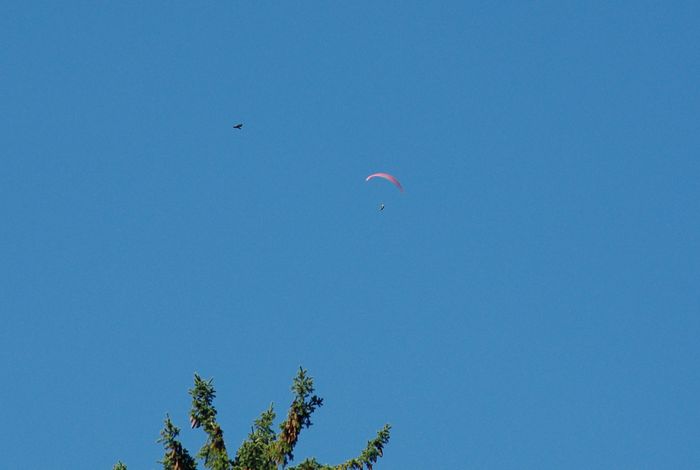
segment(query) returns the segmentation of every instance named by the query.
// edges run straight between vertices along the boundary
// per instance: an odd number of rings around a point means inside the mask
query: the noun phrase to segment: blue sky
[[[186,428],[193,371],[215,379],[220,417],[229,448],[236,449],[254,418],[273,400],[282,415],[290,399],[289,386],[299,364],[309,369],[325,402],[295,452],[334,464],[355,455],[386,421],[394,427],[381,469],[432,468],[554,469],[699,468],[700,221],[700,91],[700,8],[697,2],[316,2],[4,2],[0,7],[0,215],[0,418],[4,468],[108,468],[120,458],[132,469],[155,469],[162,453],[155,441],[166,413]],[[374,171],[390,171],[404,183],[405,194],[385,182],[363,180]],[[187,429],[181,437],[193,452],[204,442],[202,434]]]

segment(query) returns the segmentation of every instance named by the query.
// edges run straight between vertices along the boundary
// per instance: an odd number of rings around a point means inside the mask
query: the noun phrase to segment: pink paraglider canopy
[[[366,178],[366,182],[374,178],[382,178],[387,180],[394,184],[397,187],[402,191],[403,191],[403,189],[399,181],[393,176],[387,173],[375,173],[370,175]]]

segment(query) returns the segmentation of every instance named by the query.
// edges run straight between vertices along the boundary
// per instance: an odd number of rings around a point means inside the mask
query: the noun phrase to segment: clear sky
[[[700,4],[696,1],[652,2],[479,1],[341,1],[335,2],[11,1],[0,3],[0,441],[4,469],[103,469],[122,459],[131,470],[156,469],[163,452],[155,442],[166,413],[186,428],[193,371],[215,379],[218,409],[229,448],[236,449],[255,418],[272,400],[283,415],[291,397],[289,386],[298,366],[308,367],[325,402],[295,452],[334,464],[357,454],[386,421],[394,426],[381,468],[531,469],[700,468],[700,85]],[[385,181],[363,181],[374,171],[389,171],[403,182],[404,194]],[[202,433],[185,429],[183,440],[194,453],[203,442]]]

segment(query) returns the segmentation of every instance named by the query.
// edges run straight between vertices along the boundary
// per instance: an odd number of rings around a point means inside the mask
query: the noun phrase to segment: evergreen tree
[[[192,398],[192,408],[190,414],[190,422],[193,428],[202,427],[207,435],[207,440],[198,453],[198,457],[204,460],[204,466],[211,470],[229,470],[231,465],[223,438],[223,432],[216,420],[216,410],[212,403],[216,395],[212,384],[213,379],[206,381],[202,379],[199,375],[195,373],[194,380],[194,388],[189,391]]]
[[[175,426],[170,419],[170,417],[166,415],[164,427],[161,433],[161,437],[157,442],[162,443],[165,449],[165,455],[162,462],[164,470],[196,470],[196,463],[187,451],[177,439],[180,429]],[[121,470],[126,470],[126,466]]]
[[[223,431],[216,420],[216,409],[212,403],[216,395],[212,379],[205,380],[195,373],[194,386],[189,392],[192,398],[192,407],[190,413],[190,424],[192,428],[202,428],[208,437],[197,455],[206,469],[213,470],[314,470],[373,470],[373,466],[382,455],[390,436],[390,425],[385,425],[358,456],[338,465],[321,464],[314,458],[309,458],[292,467],[287,466],[294,458],[293,452],[302,430],[312,425],[311,416],[323,403],[323,399],[314,394],[313,380],[304,369],[300,368],[291,387],[294,397],[286,416],[279,426],[280,432],[276,433],[273,428],[276,415],[272,404],[255,420],[251,431],[236,453],[234,459],[229,458],[224,441]],[[164,470],[195,470],[198,464],[177,439],[180,431],[166,414],[165,424],[158,442],[163,444],[166,454],[161,462]],[[118,461],[112,470],[127,470],[126,465]]]

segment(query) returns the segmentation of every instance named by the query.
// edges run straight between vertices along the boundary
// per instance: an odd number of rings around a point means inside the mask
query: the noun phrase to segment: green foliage
[[[297,466],[288,468],[291,470],[336,470],[337,467],[326,465],[321,464],[317,462],[315,458],[311,458],[304,461]]]
[[[369,470],[373,470],[373,466],[380,457],[383,456],[383,447],[388,443],[390,435],[390,425],[386,424],[378,433],[375,439],[368,441],[367,445],[359,457],[351,459],[342,464],[335,466],[324,465],[320,464],[314,459],[307,459],[299,465],[294,467],[291,467],[287,470],[362,470],[366,467]]]
[[[268,409],[261,414],[260,418],[256,419],[250,433],[237,452],[233,465],[233,470],[245,470],[249,469],[264,470],[275,470],[277,467],[274,457],[271,451],[276,438],[275,432],[272,428],[276,415],[271,404]]]
[[[216,410],[212,403],[216,395],[212,383],[212,379],[205,381],[199,375],[195,373],[194,382],[194,386],[189,392],[192,397],[192,408],[190,413],[191,423],[193,427],[198,427],[202,426],[208,437],[206,442],[200,450],[197,457],[204,459],[204,466],[211,470],[229,470],[232,466],[232,462],[229,460],[223,437],[223,432],[216,420]]]
[[[386,424],[378,433],[375,439],[368,441],[366,448],[362,452],[359,457],[352,459],[337,467],[340,470],[363,470],[365,467],[369,470],[373,470],[373,466],[379,458],[383,456],[383,448],[388,443],[390,435],[390,425]]]
[[[373,466],[383,454],[384,446],[389,442],[390,426],[386,425],[379,431],[376,437],[368,442],[366,447],[359,456],[338,465],[319,464],[314,458],[310,458],[293,467],[286,467],[294,458],[293,452],[302,430],[312,425],[311,416],[323,403],[323,399],[314,394],[313,380],[304,369],[300,367],[291,387],[294,397],[286,417],[279,426],[279,433],[274,432],[274,423],[276,414],[272,405],[255,420],[250,432],[239,448],[233,460],[229,459],[223,436],[223,432],[216,419],[216,410],[212,403],[216,396],[212,379],[205,380],[195,373],[194,386],[189,392],[192,398],[192,407],[190,413],[190,423],[192,428],[202,428],[208,437],[196,457],[202,460],[205,467],[211,470],[278,470],[282,468],[293,470],[373,470]],[[162,462],[164,470],[197,470],[196,462],[177,439],[180,432],[167,415],[159,441],[165,447],[165,455]],[[126,466],[119,461],[112,470],[126,470]]]
[[[276,443],[274,453],[276,457],[276,463],[286,466],[289,461],[293,459],[293,450],[298,440],[299,435],[302,429],[312,426],[311,418],[311,414],[319,407],[323,405],[323,400],[316,395],[312,395],[314,391],[313,380],[303,368],[301,368],[293,381],[292,390],[295,394],[295,398],[291,405],[286,419],[281,423],[280,427],[281,431]]]
[[[165,454],[162,462],[164,470],[193,470],[197,469],[195,461],[188,452],[177,439],[180,431],[172,422],[169,416],[166,416],[163,429],[160,433],[161,437],[157,442],[162,443],[165,449]]]

